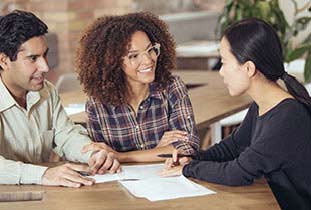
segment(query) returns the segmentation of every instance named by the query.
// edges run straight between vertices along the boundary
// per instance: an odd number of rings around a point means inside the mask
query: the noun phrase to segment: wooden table
[[[193,106],[196,123],[199,129],[208,127],[212,123],[216,122],[223,118],[242,110],[249,106],[251,102],[251,97],[245,96],[231,97],[227,89],[223,83],[222,79],[218,72],[210,71],[177,71],[172,72],[175,74],[180,76],[186,84],[191,85],[200,85],[200,87],[193,88],[189,90],[189,95]],[[75,91],[68,92],[60,94],[62,102],[64,106],[68,106],[68,104],[72,104],[83,103],[86,101],[86,95],[80,89]],[[72,121],[82,124],[86,122],[86,113],[78,113],[80,114],[71,115]]]
[[[147,209],[158,210],[163,209],[168,210],[175,209],[182,210],[186,209],[203,210],[223,210],[227,209],[234,210],[246,209],[259,210],[275,210],[280,209],[270,189],[264,180],[258,180],[252,186],[234,187],[225,186],[198,181],[195,181],[217,192],[216,194],[197,197],[185,198],[164,201],[152,202],[143,198],[137,198],[132,195],[116,181],[99,184],[89,187],[83,187],[76,189],[61,187],[50,187],[29,185],[19,186],[12,186],[0,185],[0,192],[33,191],[44,191],[43,201],[6,202],[0,202],[0,209],[7,210],[7,209],[16,210],[92,210],[149,210]]]

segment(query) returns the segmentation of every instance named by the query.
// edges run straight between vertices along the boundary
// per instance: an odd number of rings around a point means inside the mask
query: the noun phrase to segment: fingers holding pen
[[[90,178],[81,176],[78,172],[88,172],[88,167],[85,165],[79,164],[67,163],[62,165],[51,168],[48,168],[45,172],[42,177],[42,184],[44,185],[57,186],[78,187],[79,187],[83,185],[93,185],[96,181]]]
[[[172,156],[171,158],[167,158],[165,161],[165,168],[167,169],[172,168],[176,166],[181,165],[183,166],[189,163],[192,159],[192,155],[187,155],[179,154],[180,152],[176,149],[174,149],[171,156]],[[170,155],[169,153],[168,155]]]

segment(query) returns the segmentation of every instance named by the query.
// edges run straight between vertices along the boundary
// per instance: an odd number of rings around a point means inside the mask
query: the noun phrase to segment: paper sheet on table
[[[67,115],[71,115],[76,114],[82,112],[86,111],[85,110],[85,104],[81,103],[83,104],[69,104],[68,106],[64,107],[65,113],[66,111]]]
[[[113,181],[128,179],[144,179],[155,178],[159,178],[161,177],[157,174],[164,168],[164,164],[152,164],[148,165],[140,165],[122,166],[122,172],[117,174],[109,174],[90,176],[90,177],[96,180],[96,183],[99,183]]]
[[[200,196],[205,195],[214,194],[217,193],[193,182],[189,180],[183,176],[178,177],[160,178],[154,178],[146,179],[135,181],[120,181],[121,184],[132,194],[137,197],[144,197],[151,201],[156,201],[188,197]]]
[[[199,196],[203,195],[214,194],[215,192],[208,189],[189,180],[183,176],[175,177],[164,178],[159,176],[158,173],[164,168],[164,164],[152,164],[148,165],[140,165],[122,166],[122,172],[117,174],[109,174],[90,176],[96,180],[96,183],[99,183],[113,181],[118,181],[131,193],[135,196],[147,198],[151,201],[156,201],[172,199],[187,197]]]
[[[95,179],[96,183],[101,183],[115,181],[120,180],[120,178],[119,174],[103,174],[105,175],[101,175],[89,176],[88,177]]]
[[[118,175],[120,175],[120,179],[144,179],[155,178],[159,178],[161,177],[157,174],[160,172],[164,169],[164,164],[151,164],[147,165],[141,165],[123,166],[122,168],[122,172]]]

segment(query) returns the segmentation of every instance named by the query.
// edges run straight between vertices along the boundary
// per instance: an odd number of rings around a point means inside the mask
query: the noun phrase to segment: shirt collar
[[[149,86],[149,90],[150,92],[149,97],[155,98],[157,99],[161,99],[161,92],[163,91],[159,90],[158,85],[156,82],[152,82]]]
[[[4,84],[1,77],[0,78],[0,97],[1,101],[0,106],[0,112],[2,112],[7,109],[8,109],[13,106],[18,104],[13,97],[7,88]],[[40,95],[39,91],[30,91],[27,93],[26,100],[26,101],[28,109],[32,107],[31,106],[40,100]]]
[[[151,84],[150,82],[149,89],[150,92],[148,98],[152,98],[160,100],[162,99],[161,94],[162,92],[163,91],[159,90],[158,85],[156,82],[152,82]],[[120,106],[116,105],[118,106],[112,106],[115,111],[118,108],[120,108]]]

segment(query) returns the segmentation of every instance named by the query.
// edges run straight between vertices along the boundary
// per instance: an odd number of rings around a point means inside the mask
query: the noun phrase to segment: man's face
[[[28,40],[21,45],[15,61],[10,61],[10,58],[5,59],[4,69],[1,75],[3,81],[12,94],[16,96],[21,96],[25,95],[27,91],[40,91],[43,87],[45,75],[49,70],[47,59],[47,55],[48,49],[46,41],[44,36],[34,37]],[[0,61],[3,62],[3,60]]]

